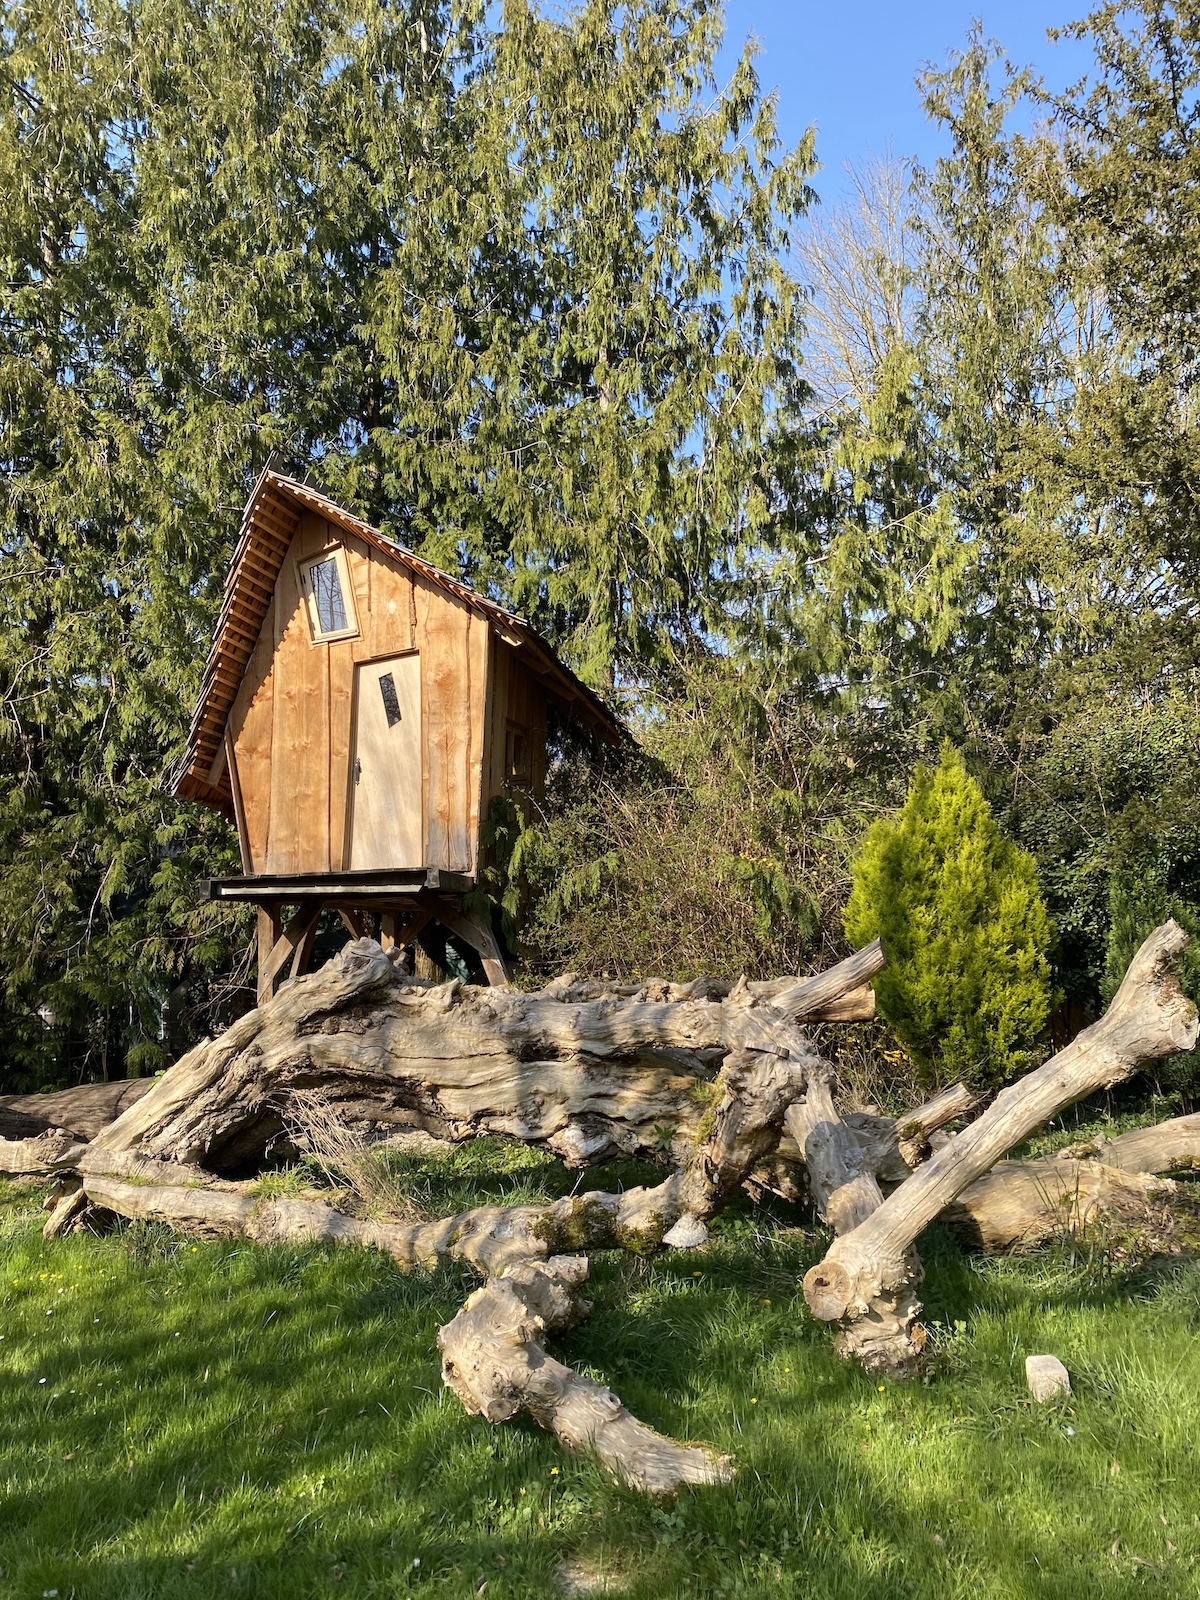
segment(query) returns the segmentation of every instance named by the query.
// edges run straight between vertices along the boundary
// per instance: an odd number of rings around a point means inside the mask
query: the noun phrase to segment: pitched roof
[[[630,737],[622,722],[562,662],[528,622],[381,533],[313,487],[268,469],[261,474],[248,500],[184,755],[173,776],[172,789],[181,797],[199,801],[233,816],[229,770],[223,759],[225,726],[274,594],[275,584],[304,510],[312,511],[358,538],[395,565],[416,574],[488,618],[505,642],[523,654],[556,697],[570,705],[599,736],[612,743]]]

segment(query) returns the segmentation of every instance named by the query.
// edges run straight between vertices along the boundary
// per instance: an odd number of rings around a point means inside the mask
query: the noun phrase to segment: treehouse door
[[[421,718],[419,654],[413,653],[355,666],[355,729],[350,778],[350,869],[413,868],[423,866]]]

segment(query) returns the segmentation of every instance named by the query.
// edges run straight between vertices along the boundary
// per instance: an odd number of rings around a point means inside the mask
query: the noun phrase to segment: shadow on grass
[[[1156,1594],[1193,1594],[1198,1356],[1189,1329],[1200,1295],[1185,1271],[1141,1290],[1090,1280],[1052,1255],[1022,1265],[968,1261],[936,1230],[922,1241],[940,1371],[925,1382],[881,1385],[835,1358],[828,1331],[809,1320],[797,1284],[821,1245],[787,1223],[793,1214],[734,1208],[701,1254],[593,1260],[595,1314],[562,1347],[563,1357],[609,1381],[642,1419],[676,1436],[707,1439],[738,1458],[737,1482],[656,1505],[628,1492],[592,1462],[573,1463],[526,1423],[495,1429],[467,1416],[441,1386],[435,1339],[473,1283],[458,1269],[403,1275],[380,1254],[188,1242],[149,1228],[44,1246],[33,1218],[4,1242],[4,1503],[0,1511],[0,1562],[6,1594],[117,1597],[451,1594],[552,1595],[564,1556],[618,1578],[621,1595],[863,1596],[1125,1596],[1153,1579]],[[1055,1347],[1077,1376],[1077,1396],[1065,1407],[1035,1409],[1023,1389],[1024,1354]]]

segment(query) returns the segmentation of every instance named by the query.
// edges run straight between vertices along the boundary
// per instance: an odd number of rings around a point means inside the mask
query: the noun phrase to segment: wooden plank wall
[[[348,859],[346,829],[352,746],[355,664],[417,650],[421,654],[425,865],[472,874],[477,869],[489,623],[458,599],[424,579],[409,574],[353,536],[334,529],[315,514],[305,513],[276,585],[275,598],[230,718],[254,872],[288,873],[344,870]],[[354,639],[313,644],[295,563],[339,542],[345,546],[359,629]]]
[[[498,638],[494,638],[490,690],[487,709],[488,734],[484,779],[483,813],[486,817],[492,798],[506,795],[528,812],[528,797],[539,798],[544,794],[546,761],[547,697],[543,682],[524,665],[517,651]],[[525,790],[511,782],[506,766],[507,735],[511,727],[525,736],[530,781]]]

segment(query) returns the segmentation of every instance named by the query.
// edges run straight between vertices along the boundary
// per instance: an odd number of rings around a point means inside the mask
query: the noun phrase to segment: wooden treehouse
[[[572,719],[609,744],[628,737],[622,725],[525,621],[380,533],[309,485],[267,470],[250,495],[175,792],[220,811],[237,826],[243,875],[208,882],[209,898],[257,905],[259,1001],[307,967],[322,912],[333,908],[356,937],[378,925],[384,943],[410,944],[438,924],[477,952],[490,983],[505,982],[503,959],[488,919],[477,909],[482,833],[494,797],[539,797],[544,783],[549,725]]]

